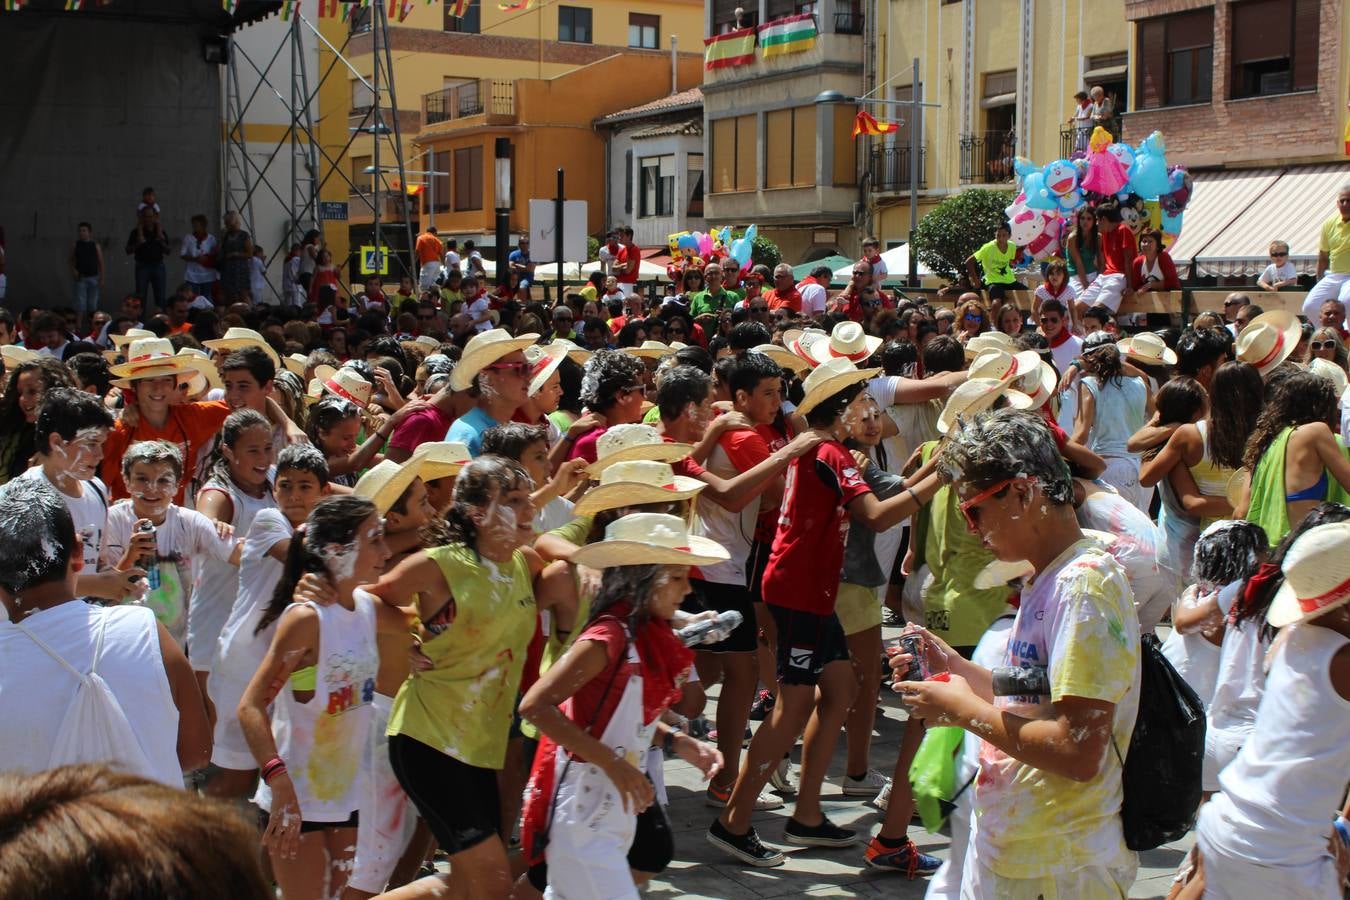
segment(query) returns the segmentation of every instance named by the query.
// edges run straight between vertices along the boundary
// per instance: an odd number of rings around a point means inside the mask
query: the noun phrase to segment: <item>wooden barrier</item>
[[[1238,290],[1191,290],[1192,314],[1208,311],[1218,312],[1221,316],[1224,311],[1223,302],[1231,293],[1240,292],[1250,298],[1251,302],[1268,312],[1279,309],[1285,310],[1295,315],[1300,315],[1307,292],[1297,291],[1279,292]]]

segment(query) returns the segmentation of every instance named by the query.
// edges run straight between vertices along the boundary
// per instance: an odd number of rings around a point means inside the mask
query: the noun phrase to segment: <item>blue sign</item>
[[[349,206],[347,201],[319,201],[319,219],[322,221],[344,221],[348,219],[348,212]]]

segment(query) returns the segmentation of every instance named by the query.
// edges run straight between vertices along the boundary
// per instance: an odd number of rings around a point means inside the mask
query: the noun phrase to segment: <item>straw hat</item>
[[[1281,567],[1285,578],[1269,608],[1267,618],[1270,625],[1277,628],[1308,621],[1342,606],[1350,599],[1350,523],[1334,523],[1314,527],[1296,539],[1287,551]]]
[[[544,345],[533,344],[523,350],[526,360],[530,365],[530,381],[528,387],[528,396],[532,397],[539,393],[552,374],[556,371],[568,354],[567,348],[556,344]]]
[[[464,391],[470,387],[474,378],[486,367],[513,352],[522,351],[536,342],[539,337],[535,332],[514,337],[503,329],[493,328],[475,335],[465,346],[460,359],[450,377],[450,388],[455,391]]]
[[[466,444],[457,442],[426,442],[419,444],[405,463],[405,467],[413,467],[424,481],[433,481],[443,478],[458,475],[461,469],[473,460]]]
[[[962,384],[953,392],[938,419],[937,428],[940,433],[946,434],[959,417],[969,417],[990,408],[1000,396],[1005,396],[1013,409],[1029,409],[1032,403],[1031,398],[1020,391],[1010,389],[1006,383],[986,378],[972,378]]]
[[[305,354],[291,354],[284,358],[282,361],[286,369],[303,378],[305,374],[308,364],[308,356]]]
[[[1052,366],[1043,361],[1038,361],[1037,369],[1026,374],[1011,384],[1013,388],[1027,395],[1031,401],[1030,409],[1039,409],[1045,405],[1053,395],[1058,385],[1058,375]]]
[[[1040,354],[1033,350],[1011,353],[1001,350],[988,350],[981,353],[969,366],[969,378],[989,378],[1008,384],[1029,374],[1036,372],[1041,364]]]
[[[753,351],[767,356],[782,368],[788,369],[799,375],[812,369],[812,364],[784,347],[776,344],[763,344],[752,348]]]
[[[966,343],[964,352],[967,359],[975,359],[981,353],[993,349],[1001,350],[1011,354],[1017,352],[1015,343],[1012,337],[1002,332],[993,331],[980,334],[972,338]]]
[[[686,348],[691,345],[684,342],[678,341],[672,341],[668,343],[672,351],[678,352],[678,351]]]
[[[883,342],[880,337],[866,335],[861,325],[852,321],[842,321],[835,325],[827,340],[814,340],[806,349],[814,363],[819,364],[835,358],[844,358],[856,364],[864,362],[873,355]]]
[[[259,332],[251,329],[240,327],[230,327],[222,338],[206,341],[202,344],[210,350],[226,353],[251,346],[256,346],[264,350],[275,365],[282,365],[279,356],[267,343]]]
[[[381,516],[385,515],[418,475],[417,468],[410,464],[403,464],[386,459],[364,473],[352,489],[353,495],[370,500],[376,507]]]
[[[805,416],[818,405],[853,384],[865,381],[882,371],[876,368],[858,369],[852,361],[845,357],[840,356],[821,363],[803,380],[804,396],[796,411],[800,415]]]
[[[413,339],[415,343],[426,347],[432,352],[437,352],[441,346],[442,342],[436,338],[428,335],[421,335]]]
[[[1160,336],[1152,332],[1142,332],[1117,342],[1117,347],[1122,357],[1131,362],[1141,362],[1148,365],[1174,365],[1178,362],[1175,352],[1168,348]]]
[[[1292,354],[1301,340],[1302,327],[1296,316],[1283,310],[1273,310],[1257,316],[1239,333],[1236,343],[1237,359],[1255,366],[1264,378]]]
[[[660,341],[646,340],[637,347],[621,348],[621,352],[642,358],[661,359],[674,353],[675,349]]]
[[[705,487],[704,481],[675,475],[669,463],[647,460],[631,460],[612,464],[602,472],[599,485],[588,491],[575,505],[574,516],[591,516],[604,510],[649,503],[669,502],[687,499],[694,496]]]
[[[588,465],[587,472],[593,477],[599,477],[607,467],[615,463],[633,460],[655,460],[669,463],[683,458],[692,452],[693,447],[685,443],[666,442],[653,426],[641,424],[623,424],[610,427],[596,441],[597,461]]]
[[[988,564],[974,576],[973,587],[979,590],[987,590],[1008,585],[1011,582],[1024,580],[1036,574],[1034,567],[1028,560],[1006,561],[995,559]]]
[[[1245,466],[1234,471],[1229,477],[1225,486],[1225,496],[1231,506],[1236,508],[1240,503],[1250,472]]]
[[[572,563],[598,569],[626,565],[709,565],[729,559],[728,551],[714,541],[689,533],[685,522],[677,516],[653,513],[635,513],[618,519],[607,526],[604,539],[579,548],[569,558]]]
[[[1310,371],[1331,381],[1335,386],[1336,394],[1339,399],[1350,385],[1345,371],[1333,362],[1320,358],[1313,358],[1309,363],[1308,367]]]
[[[370,402],[373,388],[356,370],[348,367],[334,369],[330,366],[319,366],[315,371],[315,377],[310,381],[307,392],[307,401],[316,402],[323,397],[325,391],[354,403],[363,410]]]
[[[814,358],[809,352],[811,345],[820,340],[828,340],[828,333],[819,328],[807,328],[803,329],[790,329],[784,332],[783,337],[784,346],[791,352],[806,361],[813,367],[816,363]]]
[[[567,339],[561,338],[555,338],[546,346],[553,347],[562,347],[566,349],[568,358],[577,363],[583,365],[591,355],[591,351],[582,347]]]
[[[191,355],[177,355],[171,343],[166,339],[150,337],[137,339],[130,344],[126,354],[127,362],[110,367],[110,373],[114,378],[112,385],[130,389],[133,381],[168,376],[176,376],[185,372],[205,374],[207,370],[215,373],[215,367],[211,362]]]
[[[29,362],[35,361],[40,358],[40,354],[35,351],[14,345],[0,346],[0,355],[3,359],[6,366],[14,366]]]
[[[123,334],[113,334],[109,336],[113,346],[119,350],[128,344],[139,339],[145,339],[158,337],[155,333],[146,329],[136,328],[130,328]]]
[[[179,349],[177,356],[186,356],[200,361],[204,364],[197,371],[192,373],[189,380],[188,395],[194,397],[204,394],[209,388],[223,389],[223,384],[218,370],[205,352],[194,348],[184,347]]]

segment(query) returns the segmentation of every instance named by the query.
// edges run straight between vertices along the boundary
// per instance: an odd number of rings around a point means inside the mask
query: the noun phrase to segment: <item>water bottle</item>
[[[678,630],[676,634],[687,647],[705,643],[714,643],[723,639],[742,623],[743,615],[737,610],[728,610],[717,615],[715,619],[705,619]]]
[[[143,559],[143,564],[146,574],[147,588],[152,591],[158,589],[161,585],[161,576],[159,568],[157,552],[152,552],[149,556]],[[155,533],[155,527],[150,521],[142,521],[137,527],[137,533]]]

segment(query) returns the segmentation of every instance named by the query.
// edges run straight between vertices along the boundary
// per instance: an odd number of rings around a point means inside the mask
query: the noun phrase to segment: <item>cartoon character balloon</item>
[[[1167,215],[1178,216],[1183,212],[1190,200],[1193,189],[1193,180],[1184,166],[1174,166],[1169,171],[1169,191],[1159,196],[1159,202],[1162,209]]]
[[[744,268],[750,262],[754,239],[757,234],[757,226],[753,224],[746,229],[745,234],[732,242],[729,253],[730,257],[736,260],[740,267]]]
[[[1122,190],[1129,181],[1129,174],[1115,155],[1109,152],[1111,135],[1099,125],[1094,131],[1089,141],[1090,151],[1088,159],[1087,173],[1082,182],[1082,188],[1104,196],[1113,195]]]
[[[1058,206],[1058,200],[1046,186],[1044,172],[1029,160],[1023,157],[1017,157],[1014,161],[1014,170],[1019,177],[1022,194],[1025,196],[1025,205],[1031,209],[1046,210],[1055,210]]]
[[[1135,169],[1130,179],[1133,190],[1145,199],[1154,199],[1171,190],[1165,156],[1165,144],[1162,133],[1155,131],[1142,141],[1135,153]]]

